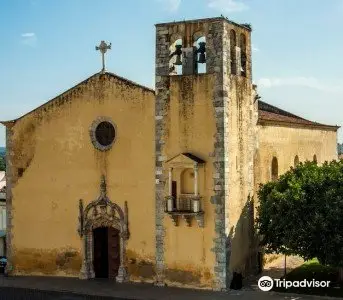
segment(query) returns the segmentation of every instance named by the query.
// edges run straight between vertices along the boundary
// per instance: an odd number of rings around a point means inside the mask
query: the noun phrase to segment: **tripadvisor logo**
[[[270,291],[273,287],[273,283],[274,283],[272,278],[268,276],[262,276],[258,281],[258,287],[263,291]]]
[[[274,281],[271,277],[267,276],[262,276],[258,281],[258,287],[263,291],[270,291],[274,286],[280,288],[278,287],[289,289],[287,288],[298,287],[309,287],[307,288],[316,287],[329,287],[330,281],[325,281],[309,280],[305,279],[301,281],[288,281],[284,279],[283,280],[279,279],[274,279]]]

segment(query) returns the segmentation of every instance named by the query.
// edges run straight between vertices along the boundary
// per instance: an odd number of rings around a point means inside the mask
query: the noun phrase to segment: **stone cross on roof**
[[[104,56],[107,51],[107,50],[111,49],[111,44],[112,43],[108,44],[104,41],[101,41],[100,45],[95,47],[95,49],[100,51],[102,55],[102,68],[101,73],[105,73],[106,69],[105,68],[105,58]]]

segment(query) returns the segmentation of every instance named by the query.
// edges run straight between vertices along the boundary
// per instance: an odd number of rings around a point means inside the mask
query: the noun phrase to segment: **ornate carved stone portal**
[[[116,204],[110,201],[107,196],[105,176],[102,176],[100,187],[100,196],[95,200],[88,204],[86,208],[84,209],[82,198],[79,202],[79,227],[78,232],[82,240],[82,252],[83,259],[80,274],[80,278],[85,279],[95,278],[93,266],[93,259],[94,255],[93,250],[93,229],[101,227],[112,227],[120,231],[120,264],[116,281],[119,282],[123,282],[128,281],[128,275],[125,256],[126,250],[126,242],[129,238],[128,221],[128,212],[127,203],[126,201],[124,211]]]

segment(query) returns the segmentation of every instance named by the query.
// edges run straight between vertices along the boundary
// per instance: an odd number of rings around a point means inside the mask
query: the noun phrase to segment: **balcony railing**
[[[172,196],[165,197],[165,211],[172,219],[175,226],[178,226],[179,222],[179,217],[182,217],[186,222],[188,226],[191,226],[193,216],[197,220],[199,227],[204,227],[204,213],[202,209],[202,204],[201,202],[202,198],[193,194],[182,194],[176,199]]]

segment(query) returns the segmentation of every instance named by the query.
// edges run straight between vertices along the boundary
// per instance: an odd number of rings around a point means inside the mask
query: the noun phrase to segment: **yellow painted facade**
[[[286,172],[295,165],[296,155],[299,159],[299,162],[313,161],[315,155],[319,164],[337,159],[337,134],[335,130],[330,130],[323,128],[318,128],[290,126],[284,126],[277,124],[273,125],[258,125],[258,147],[255,158],[255,180],[256,184],[269,182],[272,178],[272,171],[271,169],[273,156],[277,158],[278,164],[278,174],[280,175]]]
[[[127,227],[130,236],[120,241],[121,257],[131,281],[154,281],[167,284],[219,289],[227,287],[232,272],[247,274],[255,267],[257,255],[253,229],[253,205],[257,206],[256,191],[259,184],[271,180],[271,167],[273,156],[278,160],[278,175],[287,171],[298,155],[299,161],[312,160],[315,154],[319,163],[337,158],[337,127],[320,125],[296,125],[278,121],[263,122],[256,91],[251,78],[251,50],[250,27],[232,23],[223,18],[216,18],[175,24],[162,24],[157,29],[156,92],[110,73],[96,74],[80,84],[17,120],[6,122],[8,155],[7,160],[7,197],[9,221],[8,234],[9,272],[13,274],[79,276],[86,274],[88,279],[93,276],[89,266],[93,260],[92,237],[77,230],[81,227],[79,200],[82,199],[85,206],[99,197],[102,175],[106,180],[108,198],[120,208],[128,219],[119,224]],[[192,47],[192,39],[206,35],[208,44],[207,73],[175,76],[168,76],[169,45],[182,36],[186,47]],[[116,131],[115,141],[108,151],[101,151],[94,146],[91,136],[92,125],[99,117],[112,120]],[[174,193],[180,199],[192,199],[191,206],[200,198],[200,211],[168,210],[168,197]],[[237,45],[230,47],[233,30],[237,37]],[[242,62],[243,43],[246,49],[247,61]],[[127,233],[125,228],[121,228],[121,237]],[[240,72],[245,62],[245,73]],[[184,63],[185,71],[190,67]],[[238,73],[231,71],[237,67]]]
[[[141,261],[153,262],[154,254],[154,220],[152,216],[154,212],[154,92],[138,87],[110,75],[96,75],[84,83],[17,121],[13,127],[13,157],[12,166],[14,183],[12,188],[13,218],[12,229],[13,261],[15,273],[71,274],[78,276],[81,265],[81,240],[77,233],[78,225],[78,200],[83,199],[86,205],[99,196],[100,177],[103,173],[107,179],[107,187],[109,199],[123,207],[125,200],[130,205],[129,220],[131,235],[127,245],[128,257],[135,260],[137,264]],[[99,116],[107,116],[113,120],[117,128],[117,135],[115,144],[111,150],[105,152],[97,151],[91,143],[89,133],[90,124]],[[22,177],[18,178],[17,171],[19,167],[23,169]]]
[[[166,275],[168,283],[177,282],[182,283],[211,286],[213,277],[214,254],[211,250],[214,236],[214,209],[209,199],[213,194],[213,162],[209,155],[213,150],[215,127],[214,111],[212,103],[213,76],[209,75],[197,76],[171,76],[170,88],[171,92],[166,125],[165,156],[171,158],[185,152],[189,152],[205,160],[204,166],[199,168],[199,193],[202,198],[202,205],[204,212],[205,228],[200,228],[194,218],[189,228],[183,219],[180,219],[179,226],[175,226],[170,218],[166,214],[165,219],[166,234],[165,243],[165,261],[167,269]],[[178,195],[187,192],[194,193],[194,179],[191,175],[193,171],[191,168],[173,170],[173,180],[177,181]],[[168,193],[168,184],[164,192]]]

